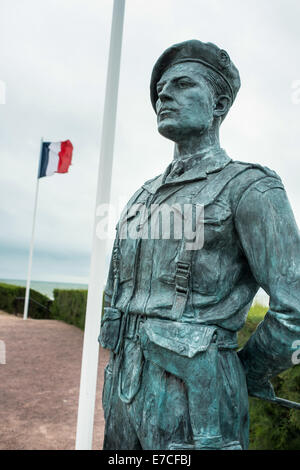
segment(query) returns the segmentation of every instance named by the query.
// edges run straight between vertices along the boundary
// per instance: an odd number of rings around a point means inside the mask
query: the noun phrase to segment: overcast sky
[[[6,84],[6,104],[0,106],[0,150],[1,160],[0,189],[1,195],[0,278],[26,278],[40,140],[57,141],[70,139],[74,146],[73,163],[68,175],[57,175],[41,179],[32,278],[36,280],[85,282],[88,278],[99,149],[111,20],[113,0],[0,0],[0,79]],[[300,107],[292,89],[300,79],[299,51],[300,47],[299,21],[300,17],[300,0],[156,0],[127,0],[125,17],[112,188],[112,199],[115,204],[126,200],[145,181],[161,173],[172,158],[173,144],[156,133],[156,118],[149,100],[149,82],[153,64],[161,53],[173,43],[194,39],[213,42],[227,51],[241,72],[242,87],[221,131],[221,145],[233,159],[260,163],[276,171],[282,178],[297,220],[300,226],[299,141]]]

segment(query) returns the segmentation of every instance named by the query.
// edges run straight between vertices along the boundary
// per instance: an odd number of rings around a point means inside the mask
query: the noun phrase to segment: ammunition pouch
[[[227,343],[229,349],[233,349],[234,343],[234,333],[228,332],[215,326],[192,324],[161,320],[149,319],[141,326],[140,333],[141,346],[146,359],[154,363],[168,372],[178,377],[185,383],[195,446],[196,449],[219,449],[223,447],[223,440],[220,428],[219,410],[220,396],[218,374],[218,349],[224,349]]]
[[[219,408],[221,397],[218,375],[218,354],[220,349],[237,349],[236,334],[213,325],[203,325],[148,318],[137,315],[129,314],[127,318],[118,310],[114,308],[105,308],[99,340],[101,345],[117,353],[116,360],[118,365],[114,371],[117,380],[119,398],[125,403],[130,404],[140,389],[145,359],[153,363],[182,380],[186,387],[191,425],[193,431],[194,449],[220,449],[225,448],[220,426],[220,413]],[[232,443],[232,448],[238,448],[239,443]],[[178,444],[174,443],[169,449],[176,449]]]
[[[121,337],[122,325],[122,312],[115,308],[109,307],[105,307],[103,317],[101,321],[101,328],[98,340],[102,347],[110,350],[117,353]]]

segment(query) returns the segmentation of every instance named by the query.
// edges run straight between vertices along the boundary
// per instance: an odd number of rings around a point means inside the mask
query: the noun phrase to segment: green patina
[[[103,402],[106,423],[104,449],[247,449],[249,438],[248,395],[275,401],[275,395],[270,379],[291,367],[295,341],[300,340],[300,241],[299,232],[281,179],[275,172],[258,164],[233,161],[220,146],[219,129],[235,98],[240,86],[239,73],[226,52],[211,44],[193,40],[173,46],[165,51],[154,66],[151,81],[151,100],[156,113],[159,134],[175,142],[174,158],[163,174],[145,183],[133,196],[125,208],[118,224],[106,290],[106,303],[99,340],[102,346],[111,350],[110,362],[106,368]],[[153,204],[158,211],[166,203],[170,207],[204,207],[204,223],[196,226],[196,234],[202,230],[203,242],[197,249],[190,249],[185,231],[180,237],[168,237],[163,229],[158,237],[151,237],[150,222],[154,219]],[[245,323],[250,306],[260,286],[270,295],[270,307],[263,320],[242,349],[238,351],[237,334]],[[174,215],[169,227],[175,229],[175,219]],[[182,223],[187,222],[182,211]]]

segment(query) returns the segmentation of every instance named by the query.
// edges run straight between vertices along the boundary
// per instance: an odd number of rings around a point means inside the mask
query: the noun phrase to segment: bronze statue
[[[158,132],[175,143],[174,158],[163,174],[145,183],[131,198],[118,223],[106,291],[106,305],[99,339],[102,346],[111,350],[110,361],[105,370],[103,404],[106,423],[104,449],[248,449],[248,394],[276,402],[270,378],[292,366],[293,342],[300,338],[300,241],[299,232],[281,180],[276,173],[258,164],[233,161],[219,145],[219,129],[235,99],[240,86],[239,72],[226,52],[213,44],[190,40],[173,46],[166,50],[155,64],[151,79],[151,100],[157,116]],[[237,333],[243,326],[253,299],[260,286],[270,295],[270,308],[264,319],[243,349],[237,352]],[[197,219],[195,234],[202,232],[202,240],[195,249],[183,230],[178,237],[178,221],[190,223],[196,207],[205,208]],[[165,230],[152,231],[151,222],[165,205],[172,209],[170,228],[177,231],[176,236],[167,234]],[[180,207],[190,208],[187,217]]]

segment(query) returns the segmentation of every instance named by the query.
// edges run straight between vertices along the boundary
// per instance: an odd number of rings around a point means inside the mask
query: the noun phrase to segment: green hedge
[[[0,283],[0,309],[8,313],[17,314],[22,314],[24,309],[25,287],[17,286],[4,283]],[[48,297],[32,289],[30,291],[30,299],[28,313],[28,317],[36,319],[45,319],[50,318],[50,306],[52,302]]]
[[[70,290],[54,289],[53,293],[54,295],[54,300],[51,307],[51,318],[63,321],[76,326],[83,330],[84,328],[85,316],[87,297],[87,290]]]
[[[250,450],[300,450],[300,411],[294,410],[289,410],[280,406],[273,404],[254,398],[249,398],[250,410]],[[272,382],[277,396],[288,399],[292,401],[300,402],[300,365],[297,365],[276,377]],[[246,324],[244,328],[239,334],[239,346],[243,346],[258,324],[263,318],[268,309],[255,304],[250,310]]]

